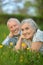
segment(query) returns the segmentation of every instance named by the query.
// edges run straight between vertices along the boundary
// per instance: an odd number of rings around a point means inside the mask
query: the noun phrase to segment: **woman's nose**
[[[25,31],[23,33],[25,36],[27,32]]]

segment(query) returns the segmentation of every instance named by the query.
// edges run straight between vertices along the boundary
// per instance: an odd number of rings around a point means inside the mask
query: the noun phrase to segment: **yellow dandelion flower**
[[[26,44],[24,43],[22,43],[22,47],[26,46]]]
[[[23,62],[23,56],[21,54],[20,58],[20,62]]]
[[[4,45],[0,45],[0,48],[4,47],[2,46]]]
[[[14,43],[10,42],[10,46],[13,46],[13,44]]]
[[[23,59],[20,59],[20,62],[23,62]]]
[[[30,50],[30,48],[27,48],[27,50]]]

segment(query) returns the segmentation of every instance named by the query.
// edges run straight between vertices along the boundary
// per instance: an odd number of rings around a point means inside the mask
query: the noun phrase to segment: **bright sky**
[[[15,13],[20,13],[18,12],[18,7],[21,9],[24,8],[24,4],[26,1],[31,1],[33,4],[35,0],[21,0],[22,1],[17,3],[16,2],[13,2],[17,0],[2,0],[2,4],[5,4],[4,6],[2,6],[2,8],[4,12],[11,14],[14,11]],[[35,11],[36,9],[31,7],[28,10],[27,13],[31,15],[32,14],[33,15],[34,14],[35,15]],[[29,11],[29,12],[28,12]],[[31,13],[31,14],[30,13]],[[33,14],[32,13],[33,13]]]
[[[18,7],[22,9],[24,7],[23,2],[19,3],[15,3],[14,0],[2,0],[2,4],[6,4],[6,7],[5,5],[3,6],[2,7],[3,11],[7,12],[8,13],[12,13],[12,12],[17,10],[18,12]]]

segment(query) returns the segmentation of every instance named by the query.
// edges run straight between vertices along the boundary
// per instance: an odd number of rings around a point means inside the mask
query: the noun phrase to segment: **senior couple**
[[[6,38],[2,43],[4,45],[9,45],[10,43],[11,42],[12,42],[16,50],[21,49],[22,49],[22,44],[23,42],[25,45],[23,48],[24,49],[28,47],[29,48],[31,49],[29,50],[35,51],[39,51],[43,52],[43,31],[40,30],[34,20],[30,18],[22,20],[21,23],[20,23],[18,19],[14,18],[10,18],[7,22],[7,26],[10,32],[8,36]]]

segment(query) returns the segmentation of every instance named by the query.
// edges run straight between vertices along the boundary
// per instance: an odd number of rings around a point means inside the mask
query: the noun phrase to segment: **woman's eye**
[[[25,29],[28,30],[30,28],[26,27]]]
[[[15,24],[14,27],[16,26]]]

